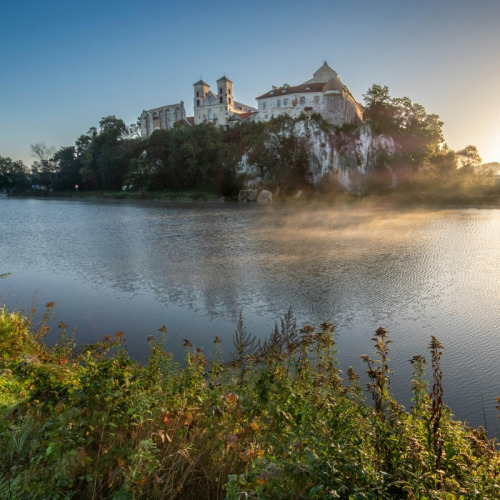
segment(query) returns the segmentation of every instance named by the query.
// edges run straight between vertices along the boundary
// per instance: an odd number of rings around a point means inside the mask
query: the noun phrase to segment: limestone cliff
[[[318,122],[313,120],[300,120],[294,123],[293,133],[306,138],[309,152],[309,179],[313,184],[318,185],[325,179],[335,180],[346,191],[359,194],[363,189],[363,178],[376,167],[391,170],[388,161],[395,153],[398,147],[392,137],[374,134],[368,125],[361,125],[349,131],[330,131]],[[242,160],[242,167],[245,172],[252,174],[252,165],[248,164],[248,159],[246,155]]]

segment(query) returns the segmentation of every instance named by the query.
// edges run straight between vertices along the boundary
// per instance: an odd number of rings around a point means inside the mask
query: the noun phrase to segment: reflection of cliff
[[[43,202],[33,213],[34,225],[19,221],[16,232],[6,233],[19,249],[19,258],[28,269],[40,266],[50,272],[88,283],[100,290],[113,289],[131,298],[138,294],[148,294],[161,303],[175,305],[183,309],[233,321],[241,308],[250,316],[274,317],[285,312],[291,304],[303,320],[318,321],[326,319],[342,323],[362,314],[374,321],[383,321],[390,312],[383,313],[384,304],[390,303],[390,311],[395,311],[407,301],[416,304],[415,316],[441,291],[439,283],[434,284],[428,253],[421,247],[427,243],[419,237],[428,223],[426,215],[406,216],[371,210],[308,209],[301,211],[272,207],[216,205],[168,206],[152,203],[89,203]],[[419,295],[427,288],[424,299]]]
[[[283,313],[291,304],[303,320],[320,321],[326,319],[344,323],[359,314],[372,315],[372,320],[382,321],[381,304],[392,300],[392,311],[408,301],[420,304],[421,287],[429,277],[420,260],[425,254],[419,247],[418,233],[426,223],[425,215],[406,217],[378,211],[347,211],[339,213],[324,209],[300,211],[270,207],[264,210],[257,207],[169,207],[132,205],[106,208],[91,230],[84,232],[86,248],[79,248],[77,252],[81,274],[96,286],[105,285],[127,293],[145,290],[152,292],[156,299],[166,304],[176,304],[194,312],[202,310],[211,317],[235,318],[241,308],[265,316]],[[413,275],[412,287],[401,277]]]

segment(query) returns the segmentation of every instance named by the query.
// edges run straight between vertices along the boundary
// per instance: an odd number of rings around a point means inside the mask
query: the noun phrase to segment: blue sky
[[[0,21],[0,154],[31,164],[30,143],[42,142],[57,148],[74,144],[75,140],[106,115],[115,115],[129,123],[134,122],[143,110],[184,100],[188,115],[192,113],[193,83],[201,78],[211,85],[224,73],[233,81],[235,99],[254,106],[256,97],[275,85],[300,83],[312,77],[312,73],[326,60],[359,101],[373,83],[387,85],[392,96],[407,96],[442,118],[447,142],[455,150],[470,144],[477,145],[484,161],[500,161],[500,0],[440,0],[302,1],[220,0],[216,2],[153,0],[141,3],[134,1],[12,1],[3,2]]]

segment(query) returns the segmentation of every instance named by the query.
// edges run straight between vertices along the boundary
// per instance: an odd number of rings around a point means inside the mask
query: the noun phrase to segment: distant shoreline
[[[386,195],[373,194],[364,196],[357,196],[341,193],[336,195],[316,193],[309,193],[298,199],[292,196],[286,197],[281,196],[274,200],[274,204],[282,204],[302,206],[310,204],[322,203],[336,205],[340,204],[357,205],[363,204],[397,206],[416,207],[485,208],[500,208],[500,194],[486,195],[469,195],[462,193],[431,193],[411,193],[406,196],[400,192],[394,192]],[[220,203],[228,202],[237,204],[237,198],[223,197],[215,193],[200,191],[145,192],[135,191],[93,191],[71,192],[65,191],[53,193],[11,193],[3,196],[17,198],[50,199],[113,200],[158,201],[186,203],[197,202]]]

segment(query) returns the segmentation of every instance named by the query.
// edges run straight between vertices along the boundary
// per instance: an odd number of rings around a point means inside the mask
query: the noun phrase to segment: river
[[[147,355],[147,336],[157,332],[164,323],[168,329],[168,348],[182,360],[182,340],[187,337],[210,356],[214,335],[221,337],[226,355],[232,351],[232,336],[241,310],[247,331],[264,338],[291,305],[300,325],[332,321],[337,327],[338,358],[344,371],[351,365],[361,374],[365,368],[359,356],[373,353],[371,337],[379,325],[388,328],[391,340],[391,388],[399,402],[410,408],[411,356],[421,353],[429,359],[428,346],[431,334],[437,336],[446,347],[442,358],[444,398],[457,417],[475,426],[486,424],[490,434],[500,436],[500,422],[494,399],[500,395],[500,237],[500,209],[388,209],[372,206],[294,207],[223,204],[172,204],[156,202],[57,200],[0,198],[0,274],[12,273],[0,281],[0,302],[13,309],[28,311],[35,302],[40,312],[47,301],[56,301],[52,324],[57,325],[60,320],[76,328],[76,340],[81,343],[94,341],[109,333],[124,330],[130,355],[143,361]],[[49,341],[57,334],[54,326]]]

